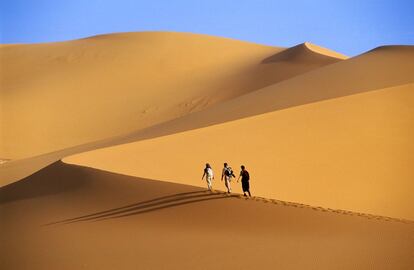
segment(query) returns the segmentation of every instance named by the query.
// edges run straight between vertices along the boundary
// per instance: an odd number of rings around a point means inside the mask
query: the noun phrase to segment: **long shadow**
[[[114,208],[107,210],[94,213],[81,216],[51,223],[45,225],[50,225],[72,221],[80,219],[88,218],[96,216],[102,215],[113,212],[123,210],[127,210],[128,208],[135,207],[139,205],[142,205],[154,202],[165,200],[170,198],[174,198],[187,195],[190,194],[205,193],[205,191],[195,191],[191,192],[188,192],[180,193],[162,197],[157,198],[137,203],[131,204],[125,206]]]
[[[85,221],[90,221],[94,220],[97,221],[112,218],[116,218],[138,214],[181,205],[203,201],[207,200],[229,198],[234,196],[225,195],[224,193],[206,193],[206,191],[195,191],[191,192],[185,192],[161,197],[124,206],[110,209],[81,216],[45,224],[44,226],[62,224],[67,224]]]
[[[195,203],[203,201],[208,201],[212,200],[225,199],[234,197],[238,197],[236,195],[214,194],[217,196],[213,196],[206,198],[187,201],[174,203],[168,205],[164,205],[149,209],[145,209],[131,212],[116,216],[107,217],[102,219],[96,220],[98,221],[118,218],[141,214],[158,210],[167,208],[174,207],[187,204]]]

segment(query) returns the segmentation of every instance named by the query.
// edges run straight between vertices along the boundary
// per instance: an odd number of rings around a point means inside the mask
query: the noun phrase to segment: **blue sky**
[[[133,31],[174,31],[200,33],[227,37],[264,44],[279,46],[290,46],[307,41],[353,56],[378,46],[390,44],[414,44],[414,1],[408,0],[299,0],[263,0],[247,1],[211,0],[207,1],[173,0],[168,1],[99,0],[0,0],[0,43],[31,43],[67,40],[105,33]]]

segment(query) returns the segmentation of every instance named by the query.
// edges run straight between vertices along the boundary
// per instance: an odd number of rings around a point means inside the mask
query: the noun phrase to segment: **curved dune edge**
[[[180,123],[183,119],[185,123],[189,121],[185,118],[193,118],[193,114],[181,119],[170,121],[139,131],[98,141],[75,146],[44,154],[22,159],[9,160],[0,166],[0,186],[7,185],[28,176],[54,162],[68,156],[105,147],[154,138],[161,136],[166,136],[176,132],[181,132],[205,127],[210,125],[214,125],[222,123],[226,121],[233,121],[257,113],[257,115],[268,112],[268,108],[258,108],[260,109],[252,112],[254,113],[248,113],[240,111],[236,111],[237,114],[226,115],[227,118],[220,117],[222,121],[217,121],[214,114],[211,121],[209,117],[206,118],[207,122],[193,122],[193,125],[187,125],[181,126]],[[222,115],[221,109],[227,105],[221,106],[219,103],[217,112],[215,114]],[[363,89],[366,91],[374,91],[379,89]],[[203,111],[199,113],[209,115],[211,113]],[[249,98],[245,98],[244,101],[249,101]],[[239,106],[238,100],[234,103]],[[268,99],[265,95],[263,100]],[[350,91],[351,94],[356,91]],[[284,107],[279,108],[284,110]]]
[[[118,135],[176,118],[189,113],[206,108],[216,103],[268,85],[286,76],[293,76],[296,71],[286,72],[277,78],[271,77],[272,66],[258,70],[255,65],[264,57],[282,50],[281,48],[261,45],[204,35],[161,32],[146,32],[103,35],[84,39],[64,42],[7,46],[1,50],[3,67],[1,93],[4,116],[2,121],[6,127],[0,145],[0,157],[18,159],[50,152]],[[24,109],[33,107],[39,108],[28,112]]]
[[[0,210],[2,214],[2,244],[0,248],[3,269],[23,269],[29,264],[32,270],[51,269],[79,269],[87,267],[91,269],[137,268],[152,269],[216,269],[221,267],[243,269],[251,269],[275,267],[283,269],[302,269],[312,267],[316,269],[334,269],[339,265],[345,269],[411,269],[413,244],[411,240],[413,225],[375,217],[360,218],[349,213],[337,214],[317,208],[297,207],[284,202],[266,203],[260,199],[244,200],[236,196],[229,196],[219,193],[208,193],[203,189],[196,187],[133,177],[58,162],[21,181],[0,189]],[[50,225],[45,224],[74,218],[71,223]],[[296,260],[299,253],[302,260]],[[68,257],[77,259],[67,261]]]
[[[237,174],[240,163],[246,165],[256,180],[253,194],[265,197],[367,213],[401,218],[414,219],[414,212],[410,206],[414,203],[412,196],[408,191],[414,188],[411,180],[414,176],[408,164],[414,160],[411,139],[414,133],[411,123],[414,112],[409,105],[413,98],[413,85],[409,84],[295,107],[167,136],[100,149],[65,158],[64,162],[130,175],[201,186],[206,184],[199,180],[202,165],[205,161],[213,165],[217,178],[215,185],[223,188],[220,179],[220,169],[223,162],[229,162]]]
[[[227,113],[219,112],[228,118],[225,121],[231,120],[235,113],[238,118],[255,114],[264,113],[273,110],[315,101],[371,90],[409,83],[413,81],[410,71],[414,68],[412,63],[414,62],[414,51],[413,46],[388,46],[379,48],[357,57],[316,69],[282,82],[254,91],[255,93],[240,96],[244,103],[250,105],[256,105],[253,110],[242,111]],[[158,120],[151,123],[144,122],[143,127],[156,124],[160,121],[168,120],[168,117],[154,115]],[[190,106],[184,115],[189,113],[193,114],[194,110]],[[196,111],[206,109],[196,104]],[[151,115],[151,110],[146,110],[146,114]],[[21,139],[18,144],[25,145]],[[53,136],[52,141],[60,136]],[[277,101],[276,104],[272,104],[273,99]],[[53,130],[49,124],[48,131]],[[238,100],[233,103],[238,103],[243,106]],[[399,66],[399,69],[395,69],[394,66]],[[220,106],[221,101],[215,105]],[[59,102],[55,104],[61,107]],[[60,119],[60,125],[64,122]],[[261,100],[256,100],[258,96]],[[256,101],[252,103],[252,98]],[[72,135],[67,133],[65,136]],[[59,149],[66,148],[61,146]],[[130,122],[135,123],[132,119]],[[107,127],[109,123],[105,123]],[[193,103],[193,100],[188,102]],[[38,153],[31,156],[40,154]]]
[[[349,57],[345,55],[334,51],[318,45],[310,43],[311,42],[307,42],[303,43],[303,45],[310,50],[315,52],[321,54],[336,58],[342,59],[344,60],[349,58]]]
[[[160,32],[110,34],[64,42],[7,46],[1,48],[2,62],[4,68],[1,91],[4,115],[3,122],[6,127],[0,146],[0,156],[5,158],[20,159],[123,134],[177,118],[187,114],[206,109],[214,105],[288,79],[320,67],[341,60],[317,54],[309,50],[300,50],[293,54],[299,54],[293,62],[285,61],[265,65],[261,63],[265,58],[283,52],[284,48],[267,46],[229,39],[197,34]],[[39,109],[26,111],[34,107]]]
[[[217,195],[221,195],[225,198],[234,198],[247,201],[252,201],[264,203],[269,203],[288,207],[309,209],[317,211],[327,212],[337,214],[351,216],[390,222],[398,222],[406,224],[414,224],[414,220],[390,217],[370,214],[338,209],[334,209],[325,207],[309,205],[296,202],[291,202],[257,196],[248,197],[244,196],[240,193],[229,193],[218,190],[209,191],[202,189],[208,194]],[[118,208],[111,209],[99,212],[91,213],[84,215],[51,222],[43,225],[47,226],[54,225],[69,224],[79,222],[94,220],[103,220],[109,217],[118,215],[122,211],[134,211],[130,210],[131,206],[126,206],[121,208],[122,210]],[[67,163],[63,161],[57,161],[63,163],[63,166],[79,166],[83,168],[100,171],[104,173],[112,173],[114,172],[99,169],[92,167],[82,166],[75,164]],[[47,166],[56,166],[53,163]],[[151,199],[148,203],[149,204],[153,203]],[[30,181],[30,175],[29,178],[24,181]],[[193,187],[198,189],[200,187],[194,186]],[[155,180],[156,181],[164,182],[165,181]],[[43,168],[47,171],[47,167]],[[170,181],[165,183],[171,183]],[[150,208],[151,206],[145,206]]]
[[[312,63],[316,66],[322,66],[327,65],[348,59],[348,57],[325,48],[306,42],[289,48],[287,48],[263,60],[262,63],[267,64],[280,62],[292,64],[305,63]]]
[[[357,57],[323,66],[271,85],[212,103],[207,106],[183,111],[181,116],[171,120],[162,117],[157,121],[150,121],[148,127],[144,126],[124,135],[87,143],[42,155],[24,159],[16,159],[1,165],[0,173],[3,184],[7,184],[26,176],[55,161],[70,155],[99,148],[169,135],[174,136],[187,131],[211,127],[232,121],[237,121],[270,112],[281,113],[285,109],[304,106],[311,104],[375,90],[380,90],[387,87],[410,88],[413,81],[412,73],[413,67],[414,51],[412,46],[393,46],[379,48]],[[295,65],[294,60],[299,55],[299,63],[303,63],[302,53],[305,52],[305,60],[310,55],[312,59],[315,55],[320,58],[318,54],[314,53],[308,54],[307,44],[303,44],[278,52],[276,56],[287,51],[300,53],[293,53],[294,58],[288,61],[289,65]],[[97,42],[105,41],[106,37],[96,37]],[[404,217],[407,215],[397,215],[386,213],[386,215]],[[280,198],[280,194],[265,197]],[[272,68],[280,62],[271,62]],[[311,60],[312,65],[321,62]],[[390,160],[391,164],[395,166],[395,160]],[[330,61],[332,57],[322,56]],[[285,193],[282,199],[289,199]],[[311,202],[315,205],[329,205]],[[349,209],[346,205],[338,208]],[[292,198],[297,202],[302,199]],[[403,158],[410,159],[409,155]],[[123,36],[118,36],[122,41]],[[72,137],[73,133],[66,136]],[[170,114],[159,114],[164,116]],[[378,213],[370,210],[371,213]],[[252,156],[257,154],[252,152]],[[359,134],[354,137],[358,138]]]
[[[147,108],[137,114],[149,116],[143,123],[141,128],[159,124],[175,117],[180,122],[182,117],[189,114],[195,118],[199,117],[194,112],[202,111],[214,107],[215,115],[209,119],[219,117],[218,120],[210,121],[201,125],[196,123],[195,128],[249,116],[287,107],[355,93],[412,82],[409,70],[413,68],[410,59],[413,55],[412,46],[395,47],[384,47],[361,56],[306,72],[306,73],[264,88],[253,91],[258,93],[249,93],[226,100],[217,100],[212,102],[201,99],[190,99],[182,104],[186,105],[177,108],[184,108],[184,112],[180,109],[176,111],[180,116],[164,112],[160,114],[157,110]],[[48,138],[41,137],[42,141],[68,141],[61,138],[78,138],[68,132],[62,136],[55,134],[53,126],[47,123]],[[232,110],[229,114],[226,108],[229,100],[236,106],[249,107],[249,110],[238,111]],[[142,119],[126,121],[130,117],[124,117],[120,123],[140,123]],[[73,124],[64,124],[64,119],[59,119],[59,125],[66,130]],[[21,138],[18,142],[20,148],[25,145]],[[96,121],[87,126],[89,130],[94,126]],[[337,78],[338,75],[345,76],[342,81]],[[30,121],[36,124],[41,117],[36,117],[36,121]],[[364,79],[361,80],[361,71],[364,71]],[[57,102],[57,107],[66,108]],[[105,126],[113,125],[110,120]],[[304,91],[304,86],[312,88]],[[398,64],[400,69],[392,68]],[[114,129],[118,130],[119,126],[114,125]],[[29,156],[36,156],[41,153],[36,153]],[[123,111],[124,106],[117,111]],[[72,145],[80,145],[80,143],[73,143]],[[61,114],[56,113],[58,119]],[[276,104],[271,103],[276,99]],[[38,145],[37,142],[30,145]],[[97,140],[86,140],[92,142]],[[250,108],[252,104],[255,108]],[[67,147],[58,147],[62,149]],[[16,160],[21,158],[12,158]],[[105,138],[109,138],[100,134]]]
[[[290,207],[299,208],[305,208],[314,210],[319,211],[345,215],[361,217],[369,219],[373,219],[385,221],[399,222],[407,224],[414,224],[414,220],[403,219],[383,216],[370,214],[351,211],[339,209],[335,209],[318,206],[314,206],[295,202],[291,202],[278,200],[254,196],[252,198],[248,198],[241,195],[236,195],[239,199],[259,201],[260,202],[277,204],[278,205],[282,205]]]
[[[123,161],[125,165],[130,167],[130,169],[139,166],[139,160],[132,160],[134,166],[129,166],[130,163],[127,159],[132,156],[124,151],[131,147],[128,145],[144,145],[155,140],[148,140],[141,143],[139,142],[126,145],[122,145],[99,150],[88,153],[82,154],[77,157],[75,156],[73,160],[80,162],[80,163],[88,165],[88,156],[97,162],[93,167],[99,167],[108,169],[112,171],[117,171],[117,169],[110,169],[108,166],[108,162],[111,163],[116,162],[118,165],[112,163],[112,166],[118,166]],[[8,168],[2,168],[2,173],[7,173],[5,169],[9,169],[8,173],[13,172],[21,175],[22,171],[29,169],[28,173],[32,173],[41,168],[48,165],[65,156],[72,154],[74,154],[88,150],[88,147],[83,146],[78,149],[74,148],[59,152],[53,153],[40,157],[38,157],[32,160],[31,159],[20,161],[14,161],[4,165],[4,166]],[[200,131],[190,131],[192,132],[187,132],[180,135],[179,134],[157,139],[154,141],[162,141],[169,138],[183,138],[183,135],[198,132]],[[369,99],[376,96],[374,92],[362,94],[348,97],[352,99],[359,96],[365,96]],[[117,172],[121,172],[129,174],[141,175],[145,174],[145,171],[139,168],[135,168],[138,170],[134,173],[129,172],[122,170]],[[314,202],[310,205],[321,205],[327,207],[335,207],[333,204],[329,204],[317,202]],[[283,200],[289,201],[289,197],[286,197],[278,195],[268,196],[266,193],[266,197],[275,198],[283,198]],[[386,216],[399,217],[404,217],[409,219],[406,214],[401,215],[401,214],[398,215],[386,213],[388,214],[382,214]],[[231,123],[216,126],[216,128],[212,127],[201,129],[202,134],[202,130],[206,130],[217,129],[217,127],[231,125],[233,124]],[[200,177],[198,174],[198,170],[193,171],[194,175],[194,179],[198,179]],[[119,154],[115,155],[111,154],[111,153],[115,148],[120,150]],[[196,181],[197,182],[189,182],[192,184],[203,186],[205,183]],[[138,149],[130,148],[133,152],[131,153],[138,153],[142,150],[142,146],[140,151],[138,147]],[[336,207],[340,209],[356,210],[346,206]],[[376,91],[379,92],[388,93],[392,94],[393,93],[392,89],[381,91]],[[234,122],[235,123],[244,122],[250,119],[242,119]],[[253,117],[251,119],[262,118],[270,114],[265,114],[267,115]],[[107,163],[104,167],[101,167],[98,165],[104,161]],[[295,198],[294,200],[290,199],[292,201],[304,202],[303,200]],[[100,146],[91,144],[93,145],[89,145],[89,149]],[[356,212],[372,213],[372,211],[360,211],[362,210]],[[389,98],[385,99],[381,98],[380,100],[391,100],[394,98]],[[200,164],[196,163],[194,169],[198,168]],[[177,179],[172,179],[169,177],[166,179],[170,180],[177,181]],[[101,155],[107,151],[110,155]],[[379,211],[374,211],[373,214],[379,214]],[[64,160],[70,162],[71,158],[69,158]],[[213,164],[220,164],[221,161],[218,161]],[[402,186],[406,191],[412,189],[408,188],[405,188]],[[405,89],[410,89],[409,86],[405,86]],[[411,99],[404,98],[407,102]],[[182,154],[186,156],[191,157],[191,155]],[[274,115],[278,113],[276,112],[274,113],[269,113]],[[205,157],[199,159],[204,161]],[[257,195],[257,184],[255,194]],[[91,155],[92,152],[98,155]],[[337,100],[342,100],[345,98],[341,98]],[[158,159],[163,156],[158,156],[157,159]],[[165,179],[165,177],[161,177],[160,179]],[[86,156],[86,159],[82,160],[82,156],[84,159]],[[412,204],[407,203],[408,206]],[[155,146],[155,150],[158,149]],[[164,156],[167,153],[163,153]],[[243,162],[241,159],[239,162]],[[189,166],[193,168],[193,165]],[[252,168],[251,164],[249,168]],[[328,102],[333,102],[331,101],[325,101]],[[370,95],[373,93],[375,95]],[[33,167],[30,169],[31,165]],[[147,169],[151,167],[150,165]],[[293,110],[296,108],[292,108]],[[155,155],[157,152],[155,151]]]
[[[235,106],[247,106],[243,104],[254,104],[250,95],[243,96],[233,101],[234,105],[230,106],[218,104],[214,110],[215,115],[209,116],[210,112],[207,113],[206,123],[199,123],[199,120],[195,121],[190,129],[200,128],[204,126],[233,120],[251,115],[265,113],[278,108],[280,109],[309,102],[314,102],[326,98],[352,94],[365,91],[371,91],[380,86],[385,87],[389,85],[413,81],[409,76],[410,66],[414,61],[405,63],[408,67],[402,66],[401,70],[393,69],[392,66],[402,59],[409,59],[412,55],[403,54],[394,60],[393,57],[400,50],[395,51],[395,47],[383,47],[373,53],[372,52],[350,60],[323,68],[319,70],[305,74],[283,83],[257,91],[251,94],[256,101],[256,96],[260,97],[260,103],[250,111],[233,110],[230,114],[226,113],[226,109]],[[32,158],[27,158],[8,162],[0,167],[1,185],[5,185],[18,180],[53,162],[62,158],[65,156],[102,147],[134,141],[140,139],[148,139],[155,136],[164,136],[176,132],[183,131],[189,128],[187,125],[181,126],[176,124],[184,120],[188,122],[188,118],[198,118],[197,112],[174,121],[171,121],[129,134],[72,147],[33,157],[35,160],[32,166],[31,162]],[[340,72],[347,72],[352,75],[347,78],[347,82],[358,82],[357,77],[361,67],[355,66],[360,64],[362,59],[362,65],[366,68],[370,67],[373,61],[378,57],[378,53],[380,53],[380,64],[375,61],[376,67],[375,72],[363,74],[368,80],[361,81],[353,84],[351,88],[338,84],[342,89],[337,93],[330,93],[330,88],[326,88],[332,75],[338,72],[338,67]],[[310,86],[314,86],[320,93],[315,96],[308,90],[306,93],[311,95],[298,96],[299,91],[303,93],[301,85],[305,85]],[[376,81],[373,87],[370,76],[376,76],[378,75],[380,79]],[[412,45],[402,47],[410,53],[414,52]],[[293,98],[287,99],[288,103],[283,100],[285,94],[292,95]],[[279,97],[281,103],[272,104],[272,100]],[[162,131],[164,125],[170,126],[167,132]],[[281,91],[274,91],[273,87],[281,88]],[[294,88],[297,93],[291,90],[292,83]],[[206,112],[201,111],[198,114],[204,115]],[[143,135],[149,132],[155,135]],[[161,133],[157,130],[160,125]],[[385,55],[380,52],[387,51]]]

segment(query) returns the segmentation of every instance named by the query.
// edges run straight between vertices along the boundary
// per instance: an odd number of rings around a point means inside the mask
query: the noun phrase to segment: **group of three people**
[[[244,165],[241,165],[241,169],[237,182],[239,182],[241,176],[242,189],[245,197],[247,192],[250,197],[251,197],[249,180],[250,180],[250,178],[249,174]],[[233,176],[234,178],[236,177],[231,167],[226,163],[224,163],[224,167],[223,168],[221,178],[222,182],[224,178],[225,185],[228,193],[231,193],[231,183]],[[206,164],[202,178],[202,180],[206,178],[207,185],[209,190],[212,190],[212,181],[214,178],[214,174],[211,166],[208,162]]]

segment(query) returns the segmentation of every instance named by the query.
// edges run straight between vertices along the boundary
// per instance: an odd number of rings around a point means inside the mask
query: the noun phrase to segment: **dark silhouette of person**
[[[246,194],[246,191],[251,198],[250,187],[249,181],[250,179],[249,172],[246,170],[244,165],[241,166],[241,171],[238,179],[237,182],[239,182],[240,177],[242,178],[241,180],[244,196],[248,196]]]

